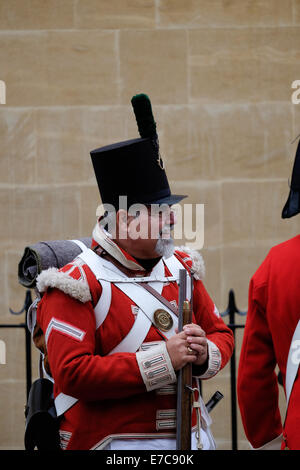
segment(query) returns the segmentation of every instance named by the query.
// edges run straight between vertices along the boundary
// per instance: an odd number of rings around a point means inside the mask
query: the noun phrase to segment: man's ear
[[[125,238],[127,238],[127,234],[129,221],[128,220],[128,216],[127,212],[123,209],[119,209],[116,214],[116,225],[118,237],[122,239]]]

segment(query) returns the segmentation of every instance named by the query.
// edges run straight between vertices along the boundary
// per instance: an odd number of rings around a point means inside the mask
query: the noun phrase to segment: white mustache
[[[167,225],[163,227],[159,234],[161,237],[163,234],[170,233],[174,228],[174,224],[170,224],[172,225]]]
[[[175,247],[174,246],[174,242],[172,238],[165,239],[160,237],[157,241],[156,245],[155,250],[159,256],[163,256],[166,258],[168,258],[172,256],[174,252]]]

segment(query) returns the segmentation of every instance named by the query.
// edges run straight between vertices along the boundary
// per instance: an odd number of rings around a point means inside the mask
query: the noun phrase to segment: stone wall
[[[1,323],[24,321],[24,316],[13,317],[8,309],[20,310],[26,291],[17,283],[17,265],[25,246],[40,240],[63,239],[90,235],[95,221],[95,210],[100,201],[88,152],[96,147],[138,136],[130,102],[132,95],[145,91],[151,98],[159,131],[162,153],[173,190],[191,195],[186,202],[205,203],[205,240],[203,252],[207,269],[206,286],[222,312],[226,309],[229,289],[234,289],[238,308],[246,310],[249,279],[272,246],[299,233],[299,219],[281,220],[281,211],[286,199],[296,145],[290,143],[300,132],[299,107],[291,102],[291,83],[299,78],[300,0],[214,0],[0,0],[0,79],[6,83],[6,104],[0,104],[0,196],[1,204],[0,253]],[[6,342],[6,365],[0,365],[0,449],[23,448],[25,389],[24,335],[22,330],[0,329],[0,338]],[[218,389],[227,396],[213,413],[215,436],[220,449],[230,449],[229,365],[219,376],[203,385],[205,398]],[[239,420],[239,448],[247,448],[245,437]],[[240,330],[237,335],[237,360],[242,338]],[[37,376],[37,356],[34,352],[33,375]]]

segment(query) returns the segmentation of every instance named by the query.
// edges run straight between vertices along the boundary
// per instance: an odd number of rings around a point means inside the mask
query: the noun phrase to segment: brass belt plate
[[[158,328],[163,331],[167,331],[171,329],[173,325],[173,320],[170,314],[166,311],[162,309],[159,309],[154,312],[154,323],[157,327]]]

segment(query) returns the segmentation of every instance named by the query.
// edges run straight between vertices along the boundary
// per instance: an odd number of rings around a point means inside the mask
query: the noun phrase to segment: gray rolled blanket
[[[82,252],[82,250],[76,243],[71,240],[57,240],[53,241],[43,241],[26,247],[18,266],[18,277],[19,283],[27,288],[33,288],[36,284],[36,279],[40,272],[51,267],[60,268],[67,264]],[[82,241],[88,249],[91,245],[92,239],[87,237],[78,239],[81,243]]]

